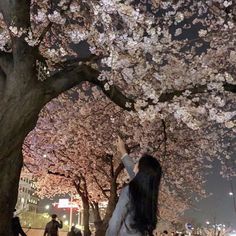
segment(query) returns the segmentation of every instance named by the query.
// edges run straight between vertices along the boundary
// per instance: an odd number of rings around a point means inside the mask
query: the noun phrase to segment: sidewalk
[[[32,229],[24,228],[23,227],[24,232],[28,235],[26,236],[43,236],[44,230],[42,229],[36,229],[30,228]],[[59,236],[67,236],[67,234],[68,232],[59,231]]]

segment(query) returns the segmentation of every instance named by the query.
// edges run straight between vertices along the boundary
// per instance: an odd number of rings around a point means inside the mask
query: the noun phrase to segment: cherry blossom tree
[[[87,208],[85,219],[88,226],[89,203],[92,207],[97,225],[97,235],[103,235],[115,206],[117,198],[117,186],[122,186],[127,179],[126,175],[119,175],[122,168],[119,163],[119,159],[115,158],[114,142],[118,134],[123,135],[130,147],[135,147],[133,155],[137,157],[147,151],[154,154],[161,161],[164,171],[164,178],[160,195],[160,216],[163,220],[172,221],[177,220],[181,215],[193,202],[192,196],[195,192],[196,198],[205,197],[206,193],[203,186],[205,180],[204,175],[205,168],[211,168],[211,161],[221,157],[223,148],[220,147],[222,136],[217,139],[218,135],[217,131],[211,128],[212,132],[201,130],[194,131],[182,123],[177,124],[170,115],[166,121],[156,119],[151,122],[142,121],[137,113],[133,114],[124,111],[102,96],[102,92],[93,87],[84,84],[79,90],[74,90],[49,103],[42,112],[36,128],[28,137],[25,143],[25,156],[26,164],[37,174],[42,185],[41,190],[45,196],[59,194],[61,188],[65,188],[59,183],[55,185],[60,189],[51,192],[49,182],[43,173],[68,178],[69,183],[73,183]],[[106,216],[102,220],[97,206],[102,199],[108,201]],[[39,176],[44,176],[42,182]],[[88,93],[92,94],[86,97]]]
[[[222,124],[235,131],[235,125],[232,119],[235,115],[235,64],[236,54],[234,45],[235,23],[235,4],[231,1],[194,1],[190,0],[184,1],[115,1],[103,0],[99,1],[47,0],[21,0],[15,1],[1,0],[0,5],[1,16],[0,21],[0,94],[1,98],[0,103],[0,148],[1,152],[0,163],[1,172],[0,177],[0,234],[10,235],[9,231],[10,219],[16,201],[19,176],[23,161],[21,148],[27,134],[35,127],[40,110],[51,100],[67,90],[85,81],[95,84],[114,102],[124,109],[136,111],[142,120],[151,120],[156,117],[163,118],[170,115],[183,122],[192,129],[200,129],[207,121],[211,120]]]

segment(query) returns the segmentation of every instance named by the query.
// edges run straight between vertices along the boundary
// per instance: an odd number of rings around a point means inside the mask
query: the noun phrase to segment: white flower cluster
[[[187,110],[187,109],[183,107],[178,107],[177,105],[176,109],[177,108],[175,112],[174,111],[174,116],[178,121],[182,121],[183,122],[190,128],[194,130],[196,130],[200,128],[199,126],[199,122],[195,119],[193,117]]]
[[[232,5],[232,1],[224,1],[223,5],[225,6],[223,7],[227,7],[226,8]]]
[[[60,13],[57,11],[53,11],[53,13],[48,15],[48,19],[52,22],[56,23],[57,24],[64,25],[66,21],[66,19],[62,17]]]
[[[0,50],[4,51],[7,50],[3,47],[6,45],[10,39],[10,37],[7,31],[3,30],[0,34]]]
[[[200,29],[198,33],[199,37],[205,37],[207,34],[207,30],[205,30],[201,29],[201,31]]]
[[[29,34],[25,37],[25,40],[29,45],[33,47],[34,46],[36,46],[39,42],[39,41],[36,37],[35,39],[31,30],[27,33]]]
[[[82,41],[87,39],[88,35],[86,31],[78,30],[75,29],[75,30],[67,32],[67,33],[69,36],[72,42],[76,43],[76,44]]]
[[[46,13],[44,11],[40,10],[39,10],[36,15],[33,16],[36,22],[37,23],[41,23],[46,21],[47,17]]]
[[[26,29],[20,28],[15,27],[17,26],[9,26],[9,29],[13,35],[17,37],[21,37],[25,32],[26,34]]]
[[[70,6],[70,12],[74,13],[78,13],[80,10],[80,5],[76,2],[72,2]]]
[[[228,126],[232,123],[228,123],[226,122],[229,122],[235,115],[236,117],[236,111],[228,112],[220,112],[216,109],[215,108],[211,108],[210,110],[209,108],[209,119],[212,120],[216,121],[217,123],[227,123],[228,124]]]

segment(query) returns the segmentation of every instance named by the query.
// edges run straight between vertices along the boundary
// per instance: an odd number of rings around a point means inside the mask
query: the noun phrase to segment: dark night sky
[[[221,177],[219,173],[220,172],[220,168],[218,164],[214,162],[214,167],[211,174],[209,174],[207,178],[206,189],[209,193],[213,194],[207,198],[202,200],[195,205],[195,209],[191,209],[186,211],[185,215],[195,219],[197,222],[204,223],[208,220],[213,223],[214,221],[214,216],[216,219],[216,223],[221,224],[227,224],[233,225],[236,229],[236,213],[234,209],[233,197],[228,195],[230,191],[231,193],[231,189],[230,182],[226,179]],[[236,177],[234,177],[233,181],[234,191],[236,188]]]

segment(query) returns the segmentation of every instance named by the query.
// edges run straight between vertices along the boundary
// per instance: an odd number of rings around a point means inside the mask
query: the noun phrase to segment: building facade
[[[17,211],[21,212],[28,211],[33,212],[37,212],[38,205],[39,199],[35,193],[36,189],[36,186],[31,176],[29,175],[26,176],[28,177],[21,177],[20,180],[19,186],[18,197],[16,207]]]

